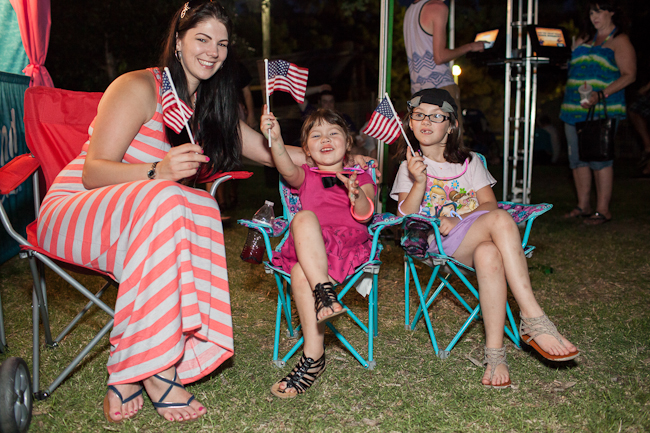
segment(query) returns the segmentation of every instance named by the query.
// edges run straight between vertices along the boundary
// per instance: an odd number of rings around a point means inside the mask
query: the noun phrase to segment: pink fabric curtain
[[[9,0],[16,13],[22,41],[30,63],[23,71],[26,75],[31,77],[30,86],[45,86],[54,87],[51,77],[44,65],[48,49],[51,23],[50,10],[50,0]]]

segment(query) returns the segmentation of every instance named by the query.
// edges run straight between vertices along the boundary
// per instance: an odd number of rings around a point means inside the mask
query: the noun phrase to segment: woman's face
[[[188,87],[191,94],[195,91],[201,81],[211,78],[221,67],[228,54],[229,35],[224,24],[214,18],[210,18],[200,22],[193,28],[189,29],[182,38],[177,38],[176,48],[181,54],[181,63],[186,75],[188,82]]]
[[[602,30],[606,29],[611,26],[612,22],[612,18],[615,13],[601,9],[597,4],[596,9],[591,9],[589,14],[591,22],[597,30]]]
[[[438,105],[423,103],[414,108],[411,116],[409,116],[409,125],[419,143],[423,147],[442,143],[446,143],[446,137],[450,128],[449,113],[444,112]],[[430,115],[438,115],[445,116],[447,119],[440,123],[433,122],[427,117],[419,121],[412,118],[412,115],[419,113]]]

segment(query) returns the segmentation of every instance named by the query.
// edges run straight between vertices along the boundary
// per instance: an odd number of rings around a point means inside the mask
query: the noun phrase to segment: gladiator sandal
[[[484,347],[484,355],[483,366],[486,366],[490,368],[490,378],[489,376],[490,383],[489,385],[483,384],[486,388],[502,389],[507,388],[511,386],[511,381],[509,378],[507,382],[497,385],[493,385],[492,382],[493,377],[496,367],[501,364],[504,364],[509,372],[509,366],[506,360],[506,350],[505,346],[497,349]]]
[[[524,342],[532,347],[541,355],[545,358],[552,361],[567,361],[576,358],[580,353],[578,349],[566,355],[552,355],[541,348],[533,339],[540,335],[546,334],[552,336],[558,340],[563,347],[564,345],[562,339],[555,326],[545,314],[541,316],[533,318],[525,318],[520,312],[520,320],[519,332],[520,336]]]
[[[329,308],[332,310],[332,314],[322,317],[317,323],[319,324],[323,322],[345,313],[349,310],[343,308],[339,311],[334,312],[332,307],[335,303],[340,305],[335,291],[331,282],[317,284],[314,290],[316,317],[325,308]]]
[[[303,394],[312,386],[315,381],[322,373],[325,369],[326,365],[325,357],[325,353],[316,361],[311,358],[307,357],[303,354],[300,360],[293,369],[289,375],[272,385],[271,390],[272,394],[280,398],[294,398],[299,394]],[[286,383],[286,388],[283,390],[279,389],[281,383]],[[287,392],[291,388],[296,389],[295,393],[291,392]]]

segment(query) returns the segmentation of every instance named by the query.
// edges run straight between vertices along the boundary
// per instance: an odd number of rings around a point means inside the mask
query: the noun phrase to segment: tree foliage
[[[67,0],[63,2],[51,2],[52,20],[50,47],[46,64],[57,86],[74,90],[103,91],[116,76],[125,72],[154,65],[158,57],[163,36],[175,11],[183,5],[182,0],[105,0],[98,2],[83,0]],[[366,98],[377,90],[381,0],[271,0],[271,15],[272,55],[280,55],[307,52],[337,51],[344,47],[353,47],[354,61],[337,85],[350,87],[346,96],[350,98]],[[459,81],[464,107],[482,109],[493,127],[500,130],[502,121],[504,76],[502,69],[477,66],[463,57],[456,62],[464,69]],[[471,41],[476,32],[505,25],[506,0],[456,0],[456,46]],[[261,58],[262,40],[260,6],[262,0],[222,0],[222,4],[231,12],[235,26],[233,47],[241,58]],[[395,2],[394,12],[391,80],[393,98],[403,101],[409,96],[410,86],[403,37],[404,2]],[[545,0],[540,2],[539,23],[549,25],[564,25],[574,34],[587,22],[585,0]],[[641,66],[645,66],[648,48],[639,42],[645,37],[644,24],[648,18],[647,0],[621,0],[632,20],[632,42],[636,45]],[[555,104],[562,95],[567,70],[555,69],[539,70],[539,100],[541,104]],[[332,66],[326,62],[314,66],[314,77],[323,77]],[[647,81],[647,68],[640,67],[639,72]],[[356,89],[351,87],[351,76],[355,76]]]

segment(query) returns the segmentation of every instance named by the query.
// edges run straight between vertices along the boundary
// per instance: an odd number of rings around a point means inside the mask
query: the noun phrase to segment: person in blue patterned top
[[[612,193],[613,177],[613,161],[595,162],[587,162],[579,160],[576,123],[586,120],[589,107],[596,105],[595,116],[602,116],[602,104],[597,105],[599,91],[606,98],[608,116],[620,119],[625,118],[625,100],[624,89],[636,80],[636,58],[635,51],[625,31],[626,21],[616,0],[590,1],[589,10],[589,19],[591,24],[586,32],[574,42],[560,118],[565,124],[569,161],[576,187],[578,203],[572,211],[565,215],[566,218],[587,217],[585,224],[598,225],[612,220],[609,205]],[[594,173],[597,193],[597,202],[596,211],[592,216],[590,201],[592,169]],[[582,101],[577,88],[586,83],[594,89],[586,101]]]

